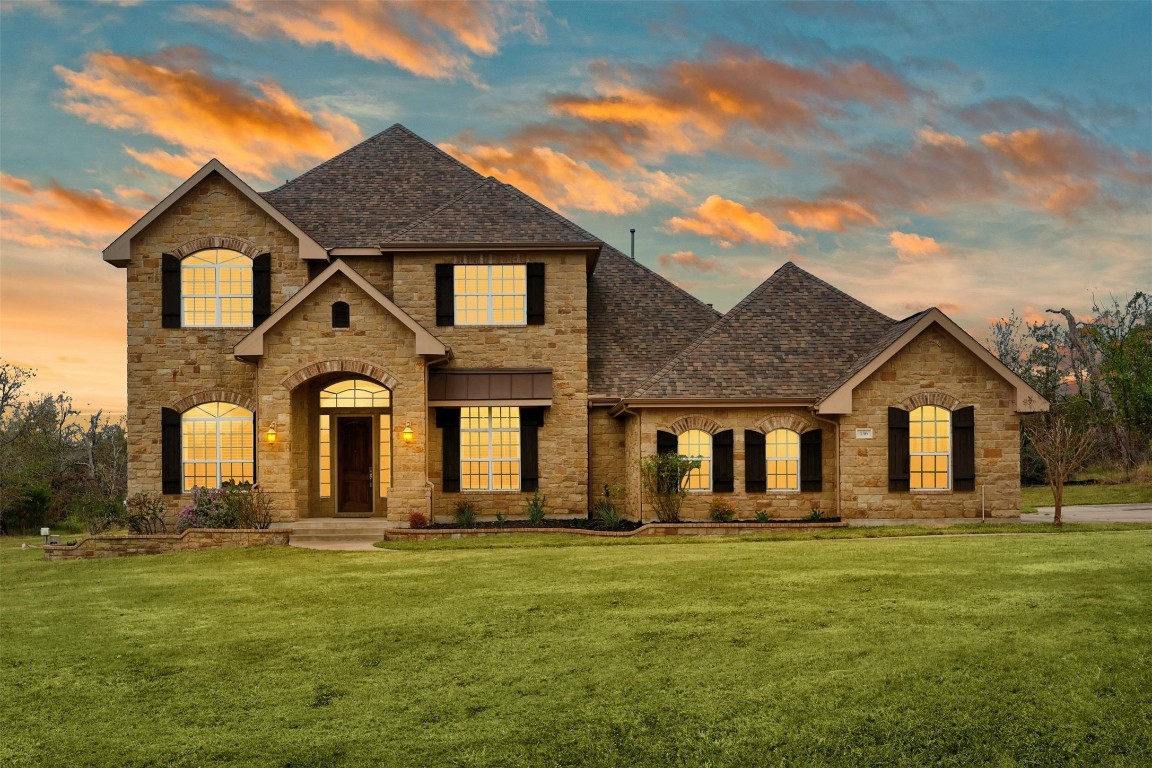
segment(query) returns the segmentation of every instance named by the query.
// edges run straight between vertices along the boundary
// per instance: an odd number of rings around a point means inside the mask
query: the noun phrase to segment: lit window
[[[525,325],[527,305],[526,268],[524,264],[509,265],[456,265],[454,269],[455,325]]]
[[[332,496],[332,477],[330,416],[322,413],[319,418],[319,495],[324,499]]]
[[[797,432],[787,429],[776,429],[766,434],[765,438],[767,490],[799,490],[799,451],[800,437]]]
[[[252,482],[254,478],[254,422],[252,412],[237,405],[215,401],[191,408],[182,415],[183,488],[186,493],[194,487],[218,488],[225,482]]]
[[[251,327],[253,315],[252,284],[252,259],[237,252],[225,249],[206,249],[181,259],[182,326],[187,327]]]
[[[706,432],[694,429],[686,431],[678,436],[678,453],[686,458],[700,462],[700,466],[690,471],[683,480],[682,487],[687,490],[711,490],[711,472],[712,436]]]
[[[390,406],[390,394],[388,389],[376,383],[363,379],[347,379],[333,384],[323,389],[320,395],[320,408],[384,408]]]
[[[381,498],[387,497],[391,482],[391,414],[382,414],[379,418],[379,489]]]
[[[949,411],[939,406],[928,405],[916,408],[909,414],[910,490],[948,490],[950,486],[950,434],[951,420]]]
[[[461,409],[460,434],[460,470],[462,490],[520,490],[520,422],[519,407],[466,407]]]

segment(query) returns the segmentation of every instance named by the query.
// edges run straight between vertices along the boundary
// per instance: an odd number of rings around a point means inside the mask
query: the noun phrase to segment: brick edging
[[[73,544],[49,544],[43,546],[45,560],[81,559],[96,557],[116,557],[141,554],[158,554],[211,548],[277,545],[287,545],[293,530],[285,528],[273,529],[216,529],[190,528],[179,534],[127,534],[86,536]]]
[[[385,540],[412,540],[419,541],[525,533],[540,534],[569,534],[617,538],[641,536],[696,535],[733,535],[775,530],[808,531],[848,527],[848,522],[773,523],[648,523],[633,531],[604,531],[574,528],[552,528],[512,527],[497,529],[458,528],[450,529],[389,529],[385,531]]]

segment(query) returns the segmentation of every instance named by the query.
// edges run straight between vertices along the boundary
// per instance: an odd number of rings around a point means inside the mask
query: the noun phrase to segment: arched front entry
[[[319,508],[341,516],[369,516],[386,511],[388,493],[392,483],[392,403],[390,390],[379,383],[363,377],[341,375],[317,380],[310,394],[316,418],[316,454],[314,482]]]

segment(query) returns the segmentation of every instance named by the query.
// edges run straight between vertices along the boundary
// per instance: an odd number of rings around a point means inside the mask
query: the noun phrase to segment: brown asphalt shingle
[[[816,399],[880,341],[896,322],[789,262],[779,269],[692,344],[638,385],[629,398],[717,398]]]
[[[602,250],[588,288],[589,335],[588,344],[589,391],[592,396],[623,397],[718,321],[720,313],[669,282],[664,278],[606,244]]]

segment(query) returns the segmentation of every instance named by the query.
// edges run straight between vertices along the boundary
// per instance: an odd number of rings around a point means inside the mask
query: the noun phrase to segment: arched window
[[[799,490],[799,475],[800,435],[793,430],[781,428],[767,433],[765,437],[766,475],[766,486],[768,490],[784,490],[795,491]]]
[[[943,407],[932,405],[924,405],[916,408],[909,413],[909,484],[911,490],[949,490],[951,486],[951,413]]]
[[[333,303],[331,308],[332,316],[332,328],[350,328],[350,307],[346,302],[338,301]]]
[[[222,402],[209,402],[189,409],[182,414],[181,421],[182,440],[183,489],[186,493],[196,487],[217,488],[227,481],[251,483],[254,479],[254,421],[252,412],[238,405]]]
[[[712,436],[703,430],[691,429],[678,435],[677,453],[686,457],[700,462],[700,466],[690,471],[683,481],[683,488],[687,490],[710,490],[712,474]]]
[[[182,310],[182,327],[251,327],[253,322],[253,260],[239,252],[220,248],[200,250],[180,261]]]

